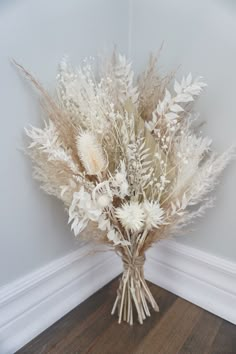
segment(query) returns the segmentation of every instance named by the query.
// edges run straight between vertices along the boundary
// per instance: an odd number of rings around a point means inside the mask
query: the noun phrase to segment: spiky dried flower
[[[163,224],[164,220],[164,211],[160,206],[159,202],[153,201],[149,201],[145,200],[142,204],[145,216],[145,225],[148,230],[150,230],[153,228],[158,228]]]
[[[116,209],[115,214],[120,221],[124,228],[132,232],[138,232],[143,228],[145,219],[145,214],[141,204],[137,202],[132,202],[132,201],[129,203],[124,203],[121,207]]]

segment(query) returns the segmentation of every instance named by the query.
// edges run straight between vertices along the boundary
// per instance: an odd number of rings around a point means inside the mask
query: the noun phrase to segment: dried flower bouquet
[[[212,152],[210,139],[201,135],[197,130],[196,116],[192,111],[194,101],[206,86],[200,78],[193,79],[190,74],[180,82],[175,80],[172,89],[173,74],[162,78],[156,70],[156,58],[151,57],[146,71],[134,82],[134,74],[130,64],[123,55],[115,53],[105,62],[99,70],[95,70],[95,62],[87,60],[79,69],[73,69],[66,59],[60,62],[56,86],[56,95],[52,96],[21,66],[15,63],[33,83],[41,95],[43,108],[47,118],[43,128],[32,127],[25,130],[31,141],[27,151],[33,162],[33,175],[40,183],[45,192],[62,200],[69,215],[69,222],[76,237],[80,234],[85,238],[109,245],[122,258],[124,268],[112,313],[118,312],[119,323],[123,320],[132,325],[134,320],[133,312],[135,309],[140,323],[150,314],[150,307],[158,311],[158,306],[145,281],[143,267],[146,250],[159,240],[165,238],[186,226],[212,206],[212,198],[207,196],[215,186],[220,174],[233,156],[233,148],[219,155]],[[89,233],[96,226],[97,232]]]

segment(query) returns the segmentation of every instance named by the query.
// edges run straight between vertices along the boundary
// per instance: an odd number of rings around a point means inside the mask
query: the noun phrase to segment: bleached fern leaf
[[[134,73],[131,68],[131,63],[127,61],[126,57],[120,54],[116,56],[114,68],[114,73],[116,88],[116,92],[121,103],[125,103],[128,100],[135,104],[137,102],[139,93],[138,95],[137,87],[134,86]]]

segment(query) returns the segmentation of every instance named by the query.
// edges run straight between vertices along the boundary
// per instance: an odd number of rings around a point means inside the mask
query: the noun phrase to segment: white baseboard
[[[236,324],[236,263],[231,262],[196,249],[176,242],[171,240],[167,241],[165,240],[155,245],[147,254],[147,259],[145,267],[145,275],[146,279],[191,302],[235,324]]]
[[[29,341],[51,325],[116,276],[122,271],[122,263],[113,252],[103,252],[89,255],[90,246],[86,245],[81,248],[10,284],[0,288],[0,354],[12,354]],[[162,241],[147,252],[147,260],[145,266],[145,273],[146,279],[231,322],[236,324],[236,264],[193,248],[181,244],[174,241]]]
[[[0,354],[12,354],[71,310],[84,300],[119,274],[122,270],[122,264],[114,252],[99,252],[93,255],[89,254],[90,246],[86,245],[75,251],[16,281],[10,284],[0,288]]]

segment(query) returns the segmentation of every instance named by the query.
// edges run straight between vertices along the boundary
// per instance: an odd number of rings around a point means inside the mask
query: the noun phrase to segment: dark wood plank
[[[209,354],[236,354],[236,326],[233,324],[222,320],[222,322],[217,335],[213,343],[210,352],[209,350]]]
[[[54,348],[49,352],[50,354],[57,353],[55,354],[75,353],[77,354],[84,353],[87,348],[91,342],[101,335],[105,331],[106,331],[115,319],[110,314],[113,302],[115,297],[113,296],[110,298],[104,298],[104,303],[99,307],[95,313],[88,317],[83,327],[82,328],[80,323],[75,327],[73,329],[70,334],[60,340]]]
[[[46,330],[39,335],[18,351],[16,354],[36,353],[39,354],[44,353],[42,354],[53,352],[54,348],[58,346],[58,343],[65,342],[68,335],[70,338],[72,330],[78,334],[82,332],[86,326],[90,326],[90,320],[95,321],[96,315],[100,310],[103,305],[110,299],[115,299],[117,286],[118,286],[118,279],[115,279],[90,297],[59,320]],[[109,308],[107,315],[108,317],[110,309]]]
[[[117,318],[115,318],[115,322],[111,323],[109,327],[98,339],[93,341],[88,349],[85,353],[96,353],[97,348],[102,348],[102,354],[109,354],[111,353],[116,354],[125,352],[126,353],[135,353],[138,346],[153,327],[155,327],[168,310],[171,305],[173,304],[177,297],[163,289],[149,284],[153,295],[158,303],[161,309],[159,313],[152,312],[152,316],[144,321],[143,325],[138,324],[137,322],[132,326],[126,323],[121,323],[120,326],[117,322]]]
[[[156,327],[152,328],[148,335],[146,337],[141,343],[136,352],[138,354],[147,354],[145,353],[154,354],[175,354],[179,351],[189,335],[191,333],[192,329],[197,322],[203,310],[181,298],[178,298],[171,307]]]
[[[178,353],[179,354],[208,354],[210,351],[213,342],[217,334],[221,324],[223,320],[220,318],[204,310],[199,320],[193,328],[192,332]]]

